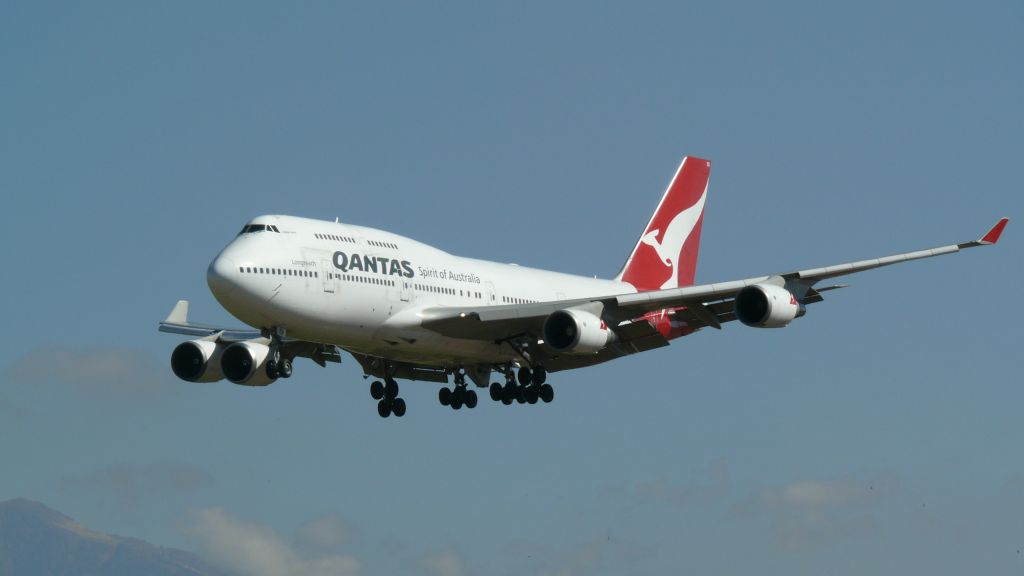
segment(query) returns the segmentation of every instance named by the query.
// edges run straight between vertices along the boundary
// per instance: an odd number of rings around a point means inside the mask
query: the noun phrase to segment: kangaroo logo
[[[658,240],[661,229],[654,229],[642,237],[641,242],[652,247],[664,265],[671,268],[672,272],[667,281],[662,285],[661,289],[675,288],[678,284],[678,262],[683,246],[691,234],[703,210],[707,192],[706,187],[699,200],[692,206],[682,211],[673,218],[665,230],[662,240]]]

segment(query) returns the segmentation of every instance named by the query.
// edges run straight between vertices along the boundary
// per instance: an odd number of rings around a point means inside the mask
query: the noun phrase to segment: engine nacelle
[[[266,363],[270,355],[269,346],[260,342],[248,341],[243,341],[232,344],[225,349],[221,358],[221,365],[224,376],[230,381],[236,384],[251,386],[265,386],[275,381],[266,374]]]
[[[553,312],[545,321],[543,329],[545,343],[556,351],[569,354],[595,354],[615,340],[615,334],[594,314],[584,310],[570,308]]]
[[[212,382],[220,380],[224,377],[221,367],[221,357],[224,347],[212,341],[206,340],[194,340],[180,343],[173,351],[171,357],[171,364],[172,370],[176,376],[183,380],[191,382]]]
[[[779,328],[787,326],[791,321],[805,314],[805,307],[799,303],[794,295],[783,287],[767,284],[756,284],[741,289],[734,299],[736,318],[747,326],[763,328]]]

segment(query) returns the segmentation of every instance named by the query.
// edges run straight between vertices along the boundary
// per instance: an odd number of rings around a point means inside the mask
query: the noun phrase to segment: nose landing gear
[[[286,330],[282,327],[275,327],[268,330],[264,333],[269,334],[270,344],[269,358],[266,363],[265,368],[267,376],[272,380],[279,378],[288,378],[293,374],[292,358],[282,355],[281,352],[282,339]]]

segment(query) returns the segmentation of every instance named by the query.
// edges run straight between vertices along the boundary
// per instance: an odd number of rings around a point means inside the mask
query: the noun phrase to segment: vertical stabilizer
[[[710,168],[710,161],[694,157],[684,157],[680,165],[652,217],[630,255],[617,279],[631,284],[640,291],[648,291],[693,285],[694,281]]]

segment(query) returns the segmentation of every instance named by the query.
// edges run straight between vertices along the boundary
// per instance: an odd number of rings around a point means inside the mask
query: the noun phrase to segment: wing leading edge
[[[673,309],[694,328],[709,326],[719,329],[722,322],[734,320],[733,299],[740,290],[753,284],[770,284],[786,287],[803,305],[823,301],[822,292],[844,287],[840,285],[817,288],[813,286],[820,281],[889,265],[958,252],[963,249],[996,244],[1009,219],[1001,218],[984,236],[976,240],[877,258],[823,267],[725,282],[588,299],[576,299],[527,304],[478,307],[435,307],[420,311],[421,326],[446,336],[460,338],[503,340],[529,335],[540,336],[545,318],[555,311],[575,307],[598,307],[601,315],[619,324],[611,328],[618,333],[626,327],[641,323],[633,321],[649,312]]]
[[[225,342],[232,342],[262,338],[261,332],[253,329],[232,329],[192,323],[188,321],[189,305],[188,300],[179,300],[165,320],[159,324],[159,331],[169,333],[200,337],[211,337],[216,336],[215,340]]]
[[[260,331],[252,329],[232,329],[193,323],[188,321],[189,304],[188,300],[179,300],[166,319],[159,324],[159,331],[196,337],[228,345],[237,342],[253,340],[259,340],[265,343],[270,341]],[[284,338],[281,342],[282,349],[292,356],[307,357],[323,367],[328,362],[341,363],[340,354],[335,346],[288,338]]]

